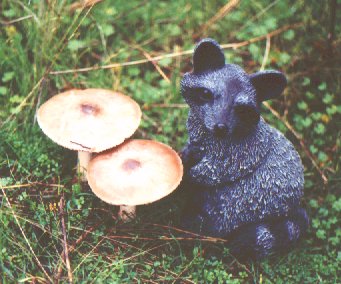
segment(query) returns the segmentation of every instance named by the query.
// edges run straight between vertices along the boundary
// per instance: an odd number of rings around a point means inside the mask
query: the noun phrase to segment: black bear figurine
[[[203,39],[196,46],[193,57],[193,72],[185,74],[181,82],[181,92],[190,109],[187,124],[190,139],[181,153],[185,170],[184,187],[190,193],[183,216],[183,226],[187,229],[203,235],[231,239],[231,252],[238,257],[250,257],[259,259],[275,252],[286,250],[296,243],[306,230],[309,222],[306,212],[300,205],[304,184],[303,167],[299,156],[292,144],[277,130],[268,125],[259,114],[262,101],[278,97],[287,85],[286,77],[280,72],[271,70],[259,72],[249,75],[237,65],[226,64],[223,52],[217,42],[211,39]]]

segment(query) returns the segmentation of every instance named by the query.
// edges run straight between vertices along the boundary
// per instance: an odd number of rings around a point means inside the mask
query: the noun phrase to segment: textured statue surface
[[[278,97],[283,91],[287,83],[285,76],[280,72],[271,70],[248,74],[239,66],[225,63],[225,57],[219,45],[213,39],[204,39],[196,45],[193,57],[193,72],[185,74],[181,82],[181,92],[190,109],[187,124],[189,139],[182,153],[185,175],[184,187],[189,196],[183,216],[183,226],[192,231],[205,235],[231,239],[231,250],[235,255],[261,258],[277,251],[286,250],[297,242],[307,229],[308,223],[307,214],[300,204],[304,186],[303,168],[300,158],[293,146],[280,132],[267,124],[259,114],[262,101]]]

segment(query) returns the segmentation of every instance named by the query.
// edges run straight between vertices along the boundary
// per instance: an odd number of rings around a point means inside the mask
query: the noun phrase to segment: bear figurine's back
[[[231,252],[238,256],[249,256],[261,258],[277,251],[286,250],[295,243],[307,229],[308,219],[306,212],[300,205],[304,185],[303,168],[300,158],[293,146],[280,132],[267,124],[260,115],[261,102],[281,95],[287,83],[285,76],[280,72],[271,70],[259,72],[249,75],[237,65],[225,64],[225,57],[219,45],[213,39],[204,39],[196,45],[193,57],[193,72],[185,74],[181,82],[181,92],[190,109],[187,124],[189,139],[182,153],[182,157],[185,170],[184,187],[190,193],[183,216],[183,225],[188,229],[204,235],[230,239],[231,243]]]

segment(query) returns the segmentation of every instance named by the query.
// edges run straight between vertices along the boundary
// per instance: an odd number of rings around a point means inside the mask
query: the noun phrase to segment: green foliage
[[[3,0],[0,5],[0,184],[0,247],[1,283],[26,282],[44,282],[45,276],[28,246],[28,242],[47,273],[63,282],[67,282],[67,269],[63,261],[63,234],[61,228],[61,216],[65,217],[68,245],[73,250],[69,252],[74,282],[85,282],[90,279],[97,283],[325,283],[338,283],[340,278],[339,266],[341,259],[340,245],[341,129],[341,82],[337,72],[340,67],[340,42],[336,40],[330,50],[327,42],[330,14],[327,2],[315,1],[242,1],[223,17],[218,17],[228,1],[102,1],[91,7],[70,11],[70,5],[77,1],[23,1]],[[305,166],[306,187],[304,201],[311,217],[311,227],[305,241],[293,252],[258,263],[239,263],[233,259],[223,245],[190,240],[180,241],[176,229],[183,200],[183,192],[177,192],[159,202],[138,208],[138,219],[125,224],[116,220],[117,208],[99,201],[86,185],[79,183],[75,169],[76,155],[56,145],[42,134],[35,121],[35,113],[39,105],[55,94],[68,89],[93,87],[114,89],[132,96],[141,106],[143,113],[141,125],[134,137],[161,141],[180,151],[187,139],[186,124],[187,109],[180,95],[179,85],[182,74],[191,69],[190,54],[172,58],[166,57],[152,63],[136,64],[136,60],[192,49],[195,41],[204,36],[215,37],[221,44],[246,41],[245,45],[236,49],[224,49],[227,62],[240,64],[251,73],[259,70],[263,63],[267,69],[280,69],[288,75],[289,86],[281,98],[270,103],[285,118],[281,121],[265,108],[263,113],[266,120],[286,134],[300,152]],[[271,38],[269,53],[265,59],[266,34],[285,26],[289,27]],[[91,71],[54,74],[49,72],[60,70],[71,70],[88,66]],[[341,33],[341,13],[336,15],[335,35]],[[114,69],[90,68],[111,63],[119,63]],[[317,167],[328,177],[329,183],[324,185]],[[62,195],[65,201],[64,215],[60,213],[59,204]],[[283,121],[290,124],[302,139],[294,135]],[[204,25],[211,19],[217,19],[208,28]],[[220,253],[210,255],[211,249]],[[154,64],[162,70],[162,75]]]
[[[46,137],[41,135],[41,131],[36,125],[33,127],[26,128],[19,126],[12,130],[7,128],[0,130],[1,136],[4,139],[0,141],[0,155],[2,163],[0,165],[0,170],[6,174],[2,174],[3,178],[9,177],[14,178],[19,182],[26,180],[38,180],[42,181],[51,179],[59,176],[62,172],[61,164],[64,159],[66,163],[69,159],[62,158],[62,154],[59,147],[56,145]],[[62,167],[69,169],[70,167],[66,164]],[[5,170],[11,168],[10,172]]]
[[[313,211],[315,217],[311,221],[312,227],[318,240],[322,240],[327,242],[329,246],[334,247],[340,246],[341,228],[340,230],[341,210],[341,198],[330,194],[331,195],[327,195],[321,207],[317,200],[313,199],[308,202]]]
[[[260,275],[260,271],[264,271],[263,275],[264,283],[319,283],[337,283],[340,276],[339,270],[340,260],[336,260],[337,254],[331,251],[325,252],[323,248],[315,247],[314,250],[309,249],[305,250],[291,252],[285,261],[281,260],[271,261],[264,261],[256,274]]]

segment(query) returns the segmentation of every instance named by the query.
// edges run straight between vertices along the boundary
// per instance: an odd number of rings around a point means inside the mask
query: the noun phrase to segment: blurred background
[[[24,282],[39,283],[55,282],[142,283],[336,283],[340,281],[341,150],[341,12],[341,1],[267,0],[194,1],[51,0],[2,0],[0,5],[0,275],[2,283]],[[183,239],[176,228],[183,203],[183,193],[178,191],[166,198],[151,205],[138,207],[138,218],[124,225],[116,220],[116,208],[98,200],[86,186],[78,181],[75,167],[76,154],[57,146],[42,133],[37,124],[35,115],[38,107],[50,97],[65,90],[91,87],[112,89],[129,95],[139,103],[143,112],[142,124],[134,137],[161,141],[180,151],[187,139],[186,125],[187,108],[180,95],[179,84],[183,74],[191,70],[191,52],[196,42],[205,37],[214,38],[223,46],[227,62],[241,65],[249,73],[265,69],[276,69],[286,73],[288,80],[288,86],[281,98],[264,104],[263,115],[267,122],[279,129],[292,141],[302,157],[305,168],[305,194],[303,202],[311,217],[311,227],[308,235],[295,250],[286,255],[276,256],[259,263],[241,263],[229,255],[223,240],[204,240],[197,237]],[[65,237],[69,246],[68,253],[64,253]]]

